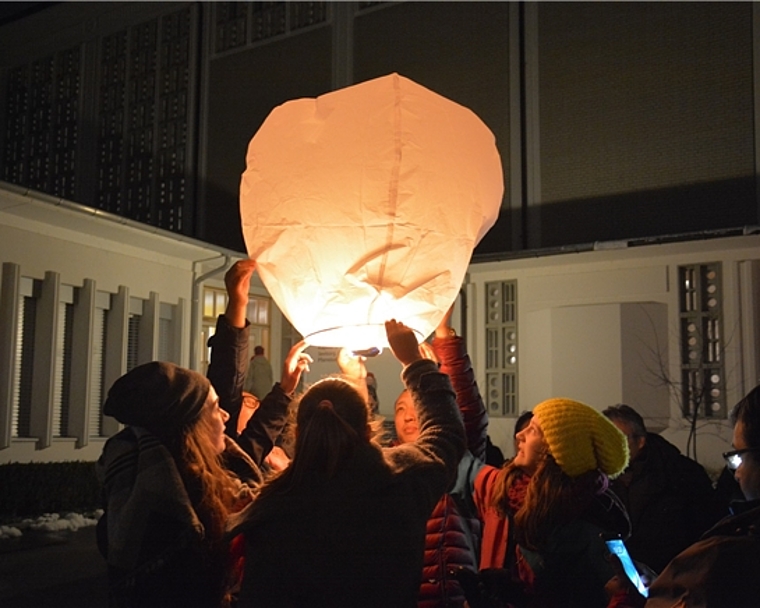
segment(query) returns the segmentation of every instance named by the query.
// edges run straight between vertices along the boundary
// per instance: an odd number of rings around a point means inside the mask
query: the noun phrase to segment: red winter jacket
[[[480,524],[472,499],[475,478],[485,459],[486,439],[488,419],[485,407],[477,386],[463,337],[453,336],[445,338],[436,338],[433,342],[433,349],[441,365],[440,369],[450,377],[465,426],[468,451],[460,462],[455,486],[438,501],[427,523],[423,573],[418,602],[420,608],[456,607],[464,606],[465,598],[461,585],[452,573],[459,568],[466,568],[474,572],[478,571]]]

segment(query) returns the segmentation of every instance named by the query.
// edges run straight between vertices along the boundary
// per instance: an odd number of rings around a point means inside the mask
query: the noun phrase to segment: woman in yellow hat
[[[606,418],[592,407],[570,399],[556,398],[542,402],[534,408],[530,424],[516,435],[517,453],[503,468],[483,467],[475,481],[475,500],[484,523],[481,556],[480,589],[485,588],[492,605],[584,607],[607,606],[609,599],[603,587],[615,574],[604,541],[604,535],[619,535],[626,538],[630,532],[630,524],[625,509],[608,487],[608,481],[626,469],[629,457],[625,436]]]

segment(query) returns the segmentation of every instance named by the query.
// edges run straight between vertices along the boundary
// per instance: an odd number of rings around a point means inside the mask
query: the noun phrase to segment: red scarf
[[[521,471],[513,478],[507,491],[508,506],[509,510],[512,514],[516,513],[522,506],[526,497],[527,489],[531,479],[531,476]]]

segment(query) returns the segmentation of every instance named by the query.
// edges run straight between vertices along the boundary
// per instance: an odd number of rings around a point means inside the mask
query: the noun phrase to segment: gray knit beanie
[[[193,423],[198,417],[209,393],[210,383],[203,375],[167,362],[154,361],[134,368],[114,382],[108,393],[104,406],[104,414],[115,418],[122,424],[140,426],[159,436],[169,436],[179,432]]]

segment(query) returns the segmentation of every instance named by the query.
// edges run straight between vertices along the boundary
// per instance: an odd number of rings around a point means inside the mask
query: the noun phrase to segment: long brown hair
[[[517,510],[510,506],[510,489],[524,473],[520,467],[511,462],[505,465],[499,472],[494,483],[491,505],[503,517],[511,516],[515,526],[518,542],[531,549],[540,549],[554,529],[578,517],[589,505],[593,500],[598,473],[592,470],[573,479],[563,472],[551,454],[546,453],[528,483],[524,499]]]
[[[296,404],[294,455],[290,465],[262,488],[257,503],[270,494],[288,492],[307,483],[319,484],[333,477],[347,459],[356,451],[357,447],[372,440],[373,426],[370,422],[370,414],[366,396],[352,383],[341,378],[333,377],[318,381],[302,395]]]
[[[205,530],[205,540],[213,546],[221,541],[226,522],[229,516],[235,509],[241,486],[239,479],[223,466],[221,457],[211,439],[215,430],[213,423],[213,409],[207,401],[196,421],[171,442],[169,449],[174,455],[176,463],[192,504]]]
[[[196,420],[178,434],[163,440],[173,456],[193,508],[204,528],[203,543],[208,550],[205,567],[210,579],[218,581],[218,606],[223,607],[232,606],[232,591],[239,586],[239,573],[235,570],[229,547],[229,539],[224,536],[225,525],[231,514],[245,506],[240,501],[243,485],[239,479],[225,467],[212,437],[218,431],[213,421],[215,403],[207,401]]]

